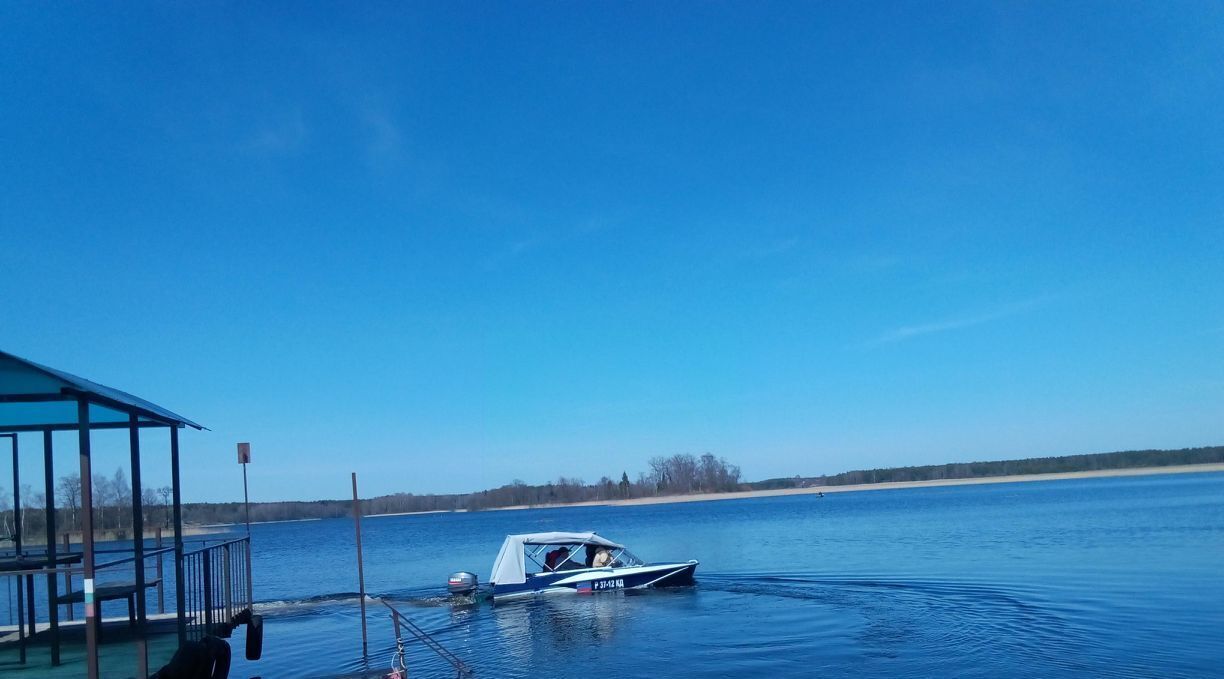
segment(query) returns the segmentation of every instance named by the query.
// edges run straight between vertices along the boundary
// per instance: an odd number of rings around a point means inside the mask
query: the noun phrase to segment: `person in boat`
[[[606,567],[612,565],[612,558],[610,553],[604,546],[597,549],[591,563],[591,567],[598,568]]]
[[[554,569],[558,571],[581,569],[586,568],[585,564],[580,558],[576,558],[577,555],[572,553],[568,548],[562,547],[563,553],[558,560]]]
[[[567,547],[562,546],[547,553],[545,559],[545,566],[548,570],[553,571],[557,569],[560,564],[568,555],[569,551]]]
[[[561,546],[547,554],[545,560],[545,565],[548,570],[555,571],[581,569],[586,567],[582,561],[576,559],[570,558],[571,552],[569,548],[565,546]]]

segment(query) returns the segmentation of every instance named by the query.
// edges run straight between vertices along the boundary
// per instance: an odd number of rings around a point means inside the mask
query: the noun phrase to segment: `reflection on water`
[[[1224,554],[1224,473],[845,494],[818,500],[800,497],[648,507],[584,508],[384,519],[367,533],[367,582],[485,677],[577,676],[602,673],[625,677],[828,676],[1215,676],[1223,663],[1224,591],[1218,566]],[[696,586],[666,590],[553,595],[501,604],[453,600],[443,594],[447,572],[491,562],[506,532],[594,528],[658,559],[701,559]],[[390,622],[375,601],[370,604],[371,656],[362,659],[357,601],[353,594],[317,596],[320,591],[349,592],[348,554],[317,550],[299,555],[312,579],[290,578],[270,563],[256,563],[257,595],[280,602],[266,606],[266,659],[252,666],[238,657],[233,676],[316,676],[388,667],[394,644]],[[256,537],[256,555],[264,545],[282,562],[309,540],[292,524],[265,527]],[[415,676],[445,676],[446,665],[419,644],[408,642],[409,661]],[[350,525],[314,521],[308,538],[342,545]],[[417,551],[416,545],[440,543],[446,564]]]
[[[540,658],[569,656],[580,650],[612,639],[621,616],[629,614],[625,602],[627,595],[622,592],[605,595],[551,595],[532,600],[496,605],[491,612],[498,632],[498,642],[503,652],[524,666],[537,666]]]

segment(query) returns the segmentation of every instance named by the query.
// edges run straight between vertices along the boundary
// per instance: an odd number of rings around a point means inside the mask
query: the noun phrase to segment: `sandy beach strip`
[[[363,515],[363,518],[372,518],[389,517],[406,516],[448,513],[466,512],[466,509],[461,509],[457,510],[429,510],[409,512],[384,513]]]
[[[258,525],[288,523],[294,523],[308,521],[319,521],[323,519],[309,516],[309,518],[279,520],[259,521],[252,521],[249,525]],[[223,528],[239,526],[244,526],[246,522],[236,522],[232,523],[225,523],[201,525],[200,528]]]
[[[948,486],[1012,483],[1093,478],[1140,476],[1187,473],[1224,472],[1224,463],[1203,464],[1039,474],[878,483],[715,493],[703,494],[661,496],[616,500],[601,500],[559,504],[524,505],[490,508],[484,511],[502,511],[559,507],[639,505],[730,500],[766,497],[818,494]]]

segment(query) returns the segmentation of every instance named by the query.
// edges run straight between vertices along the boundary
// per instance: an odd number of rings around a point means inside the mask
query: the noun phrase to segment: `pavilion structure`
[[[0,351],[0,455],[10,446],[13,460],[14,518],[22,511],[18,460],[27,450],[41,448],[44,469],[46,534],[43,548],[29,549],[30,536],[21,535],[21,522],[16,520],[10,544],[0,544],[10,555],[0,555],[0,576],[17,578],[20,663],[26,663],[26,645],[38,637],[49,634],[51,667],[60,665],[61,607],[81,603],[84,609],[85,673],[90,679],[99,677],[99,646],[101,642],[100,607],[103,601],[127,598],[132,636],[136,642],[138,676],[149,677],[146,591],[152,584],[146,574],[146,559],[172,552],[174,593],[174,628],[180,645],[206,634],[225,634],[237,623],[250,618],[251,596],[249,535],[186,553],[182,524],[179,433],[181,429],[205,429],[199,424],[142,398]],[[96,549],[92,484],[91,434],[100,430],[127,430],[130,454],[132,536],[130,557],[112,558],[118,549]],[[152,550],[145,546],[143,522],[140,431],[152,428],[167,429],[172,495],[173,547]],[[57,544],[52,433],[64,431],[76,432],[79,456],[81,548],[79,552]],[[46,598],[45,605],[35,606],[35,581],[46,579],[38,588]],[[81,590],[71,592],[73,574],[81,576]],[[40,608],[47,624],[40,630],[36,618]],[[130,575],[130,580],[115,582],[110,578]],[[64,577],[66,588],[59,588],[58,577]],[[100,581],[94,578],[102,570],[107,577]],[[112,559],[100,564],[99,557]]]

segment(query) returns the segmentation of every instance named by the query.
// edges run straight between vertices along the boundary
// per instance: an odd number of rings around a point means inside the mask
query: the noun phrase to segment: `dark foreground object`
[[[263,634],[263,619],[261,615],[252,615],[247,625],[246,642],[246,650],[245,652],[247,660],[255,661],[260,659],[262,654]]]
[[[156,672],[150,679],[227,679],[231,660],[231,650],[227,641],[211,636],[207,636],[199,641],[191,642],[179,648],[169,663]]]

